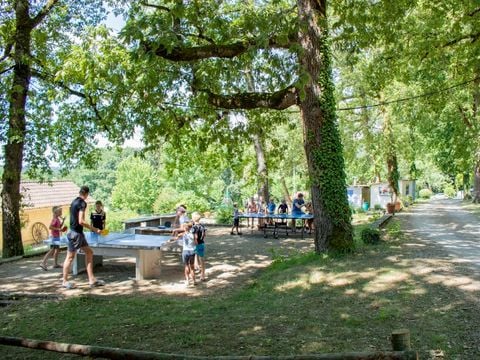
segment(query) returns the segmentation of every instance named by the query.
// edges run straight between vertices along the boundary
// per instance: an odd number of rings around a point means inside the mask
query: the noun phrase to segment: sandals
[[[74,284],[70,282],[65,282],[67,283],[63,283],[62,286],[64,288],[68,290],[76,288],[75,287],[75,285]]]
[[[102,280],[97,280],[93,283],[89,284],[89,287],[92,288],[103,286],[105,285],[105,282]]]
[[[48,271],[47,266],[44,264],[40,264],[39,266],[42,270],[47,271]]]

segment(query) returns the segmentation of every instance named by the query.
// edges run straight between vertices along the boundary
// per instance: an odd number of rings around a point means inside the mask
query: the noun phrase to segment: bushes
[[[361,237],[362,241],[366,244],[378,244],[380,241],[380,231],[371,227],[366,227],[368,228],[364,228],[361,232]]]
[[[113,232],[120,232],[124,230],[124,226],[123,221],[134,218],[139,217],[138,213],[134,211],[128,210],[110,210],[106,209],[106,228]]]
[[[455,198],[457,194],[455,188],[450,184],[446,185],[445,185],[443,190],[445,195],[450,198]]]
[[[188,212],[191,213],[195,211],[202,213],[210,209],[210,204],[205,198],[197,196],[193,191],[188,191],[179,192],[171,188],[164,188],[159,194],[156,200],[153,205],[153,209],[155,213],[170,213],[175,212],[176,207],[181,204],[184,204],[187,208]]]
[[[234,207],[223,204],[221,205],[215,209],[215,218],[217,223],[220,224],[231,224],[233,220],[232,213],[233,215],[233,208]]]
[[[431,190],[427,188],[423,189],[422,188],[419,192],[419,197],[423,199],[429,199],[433,194]]]

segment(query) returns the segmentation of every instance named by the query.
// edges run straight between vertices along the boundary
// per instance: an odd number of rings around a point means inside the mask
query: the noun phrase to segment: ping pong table
[[[264,232],[264,237],[267,237],[267,232],[272,230],[274,238],[278,238],[278,235],[281,230],[285,230],[287,237],[289,229],[293,232],[297,231],[296,230],[296,225],[292,228],[288,227],[286,220],[302,220],[301,234],[303,240],[305,231],[305,221],[314,218],[314,214],[285,214],[251,213],[239,214],[239,218],[243,218],[262,219],[266,220],[266,221],[261,230]],[[272,225],[268,225],[268,222],[271,218],[275,223]],[[282,222],[278,222],[279,219]]]
[[[136,280],[140,280],[154,278],[158,278],[161,272],[161,268],[162,252],[170,250],[178,244],[175,242],[169,242],[171,236],[150,235],[146,235],[130,233],[111,233],[106,236],[99,236],[97,242],[89,240],[87,232],[87,240],[94,253],[94,266],[103,264],[103,256],[114,257],[134,257],[136,265]],[[75,276],[86,269],[85,256],[80,250],[76,255],[72,267],[72,271]],[[45,243],[50,242],[47,239]]]

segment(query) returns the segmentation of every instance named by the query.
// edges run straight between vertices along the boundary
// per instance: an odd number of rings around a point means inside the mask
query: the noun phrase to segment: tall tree
[[[62,144],[65,151],[63,155],[72,162],[74,157],[87,154],[91,147],[83,145],[84,128],[95,129],[95,126],[85,124],[85,120],[96,118],[87,112],[94,112],[95,105],[90,96],[81,90],[81,86],[68,87],[57,75],[75,40],[89,24],[98,23],[106,14],[102,1],[88,0],[73,2],[58,0],[39,1],[17,0],[1,2],[0,45],[3,53],[0,59],[0,74],[3,92],[0,101],[8,107],[8,120],[0,125],[4,149],[5,162],[2,183],[3,258],[23,254],[20,227],[20,183],[22,168],[27,168],[34,176],[49,169],[49,160],[55,157],[55,150],[50,151],[57,144]],[[62,136],[59,124],[66,118],[70,126],[64,126],[68,131]],[[70,96],[74,96],[81,100],[83,106],[79,106]],[[75,113],[83,113],[83,121],[79,121]],[[58,94],[67,94],[61,102]],[[9,89],[4,85],[9,82]]]
[[[4,43],[4,54],[2,61],[11,57],[13,72],[8,99],[9,105],[8,124],[6,136],[6,143],[4,148],[5,158],[4,170],[2,178],[2,194],[3,258],[18,255],[23,255],[23,246],[21,240],[20,205],[20,183],[23,158],[25,135],[27,128],[26,120],[27,104],[27,96],[29,91],[31,78],[31,51],[32,31],[40,25],[58,1],[54,0],[48,2],[32,17],[30,1],[24,0],[18,0],[6,5],[14,7],[14,32],[11,38]]]
[[[334,5],[337,16],[335,26],[339,48],[350,52],[350,58],[355,58],[360,54],[376,54],[378,67],[372,68],[372,72],[381,69],[391,86],[397,80],[397,88],[407,87],[411,90],[403,103],[410,101],[415,104],[414,110],[409,114],[417,119],[416,129],[427,141],[428,151],[417,153],[425,163],[434,158],[437,166],[454,179],[456,173],[471,171],[474,175],[480,172],[476,170],[479,132],[479,117],[475,110],[475,81],[478,77],[479,36],[480,12],[477,1],[443,0],[440,6],[427,2],[401,0],[393,2],[382,1],[373,3],[368,1],[348,2],[335,2]],[[371,77],[371,73],[364,73],[365,78]],[[393,115],[399,117],[397,112]]]
[[[177,2],[171,8],[172,2],[147,4],[148,13],[139,8],[135,20],[150,24],[150,28],[138,31],[139,23],[128,25],[125,33],[140,40],[142,48],[149,57],[154,55],[175,63],[200,62],[190,80],[193,95],[206,100],[212,106],[223,109],[253,109],[258,108],[281,110],[295,105],[299,107],[302,118],[305,150],[310,176],[310,185],[315,217],[315,248],[318,253],[330,248],[349,249],[353,246],[350,210],[348,206],[342,150],[337,124],[333,88],[326,1],[300,0],[296,2],[296,13],[292,13],[292,3],[288,1],[278,1],[273,4],[262,5],[251,3],[240,5],[236,2],[223,3],[219,6],[210,1],[189,3]],[[236,63],[271,64],[279,58],[279,52],[284,59],[296,59],[294,67],[297,76],[295,80],[285,73],[273,74],[281,68],[270,69],[268,84],[263,88],[269,88],[271,92],[234,92],[242,88]],[[220,81],[215,84],[213,72],[217,72]],[[218,73],[227,66],[230,70],[224,74]],[[169,23],[167,19],[179,19]],[[264,80],[268,75],[262,74]]]

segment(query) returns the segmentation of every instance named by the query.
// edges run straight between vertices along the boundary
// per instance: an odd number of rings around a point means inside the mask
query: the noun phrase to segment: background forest
[[[298,60],[299,44],[291,36],[299,31],[297,10],[304,10],[310,2],[326,17],[321,29],[330,29],[322,54],[331,55],[336,119],[343,147],[325,141],[325,146],[344,158],[345,184],[417,179],[417,187],[436,191],[478,188],[480,156],[479,130],[480,72],[479,22],[480,10],[476,1],[446,0],[439,4],[426,1],[209,1],[84,1],[1,1],[0,42],[0,94],[1,138],[4,145],[3,204],[8,204],[17,198],[8,196],[18,163],[23,164],[22,179],[68,179],[91,186],[94,198],[104,201],[111,212],[120,212],[119,217],[171,211],[181,202],[193,210],[214,211],[234,200],[243,204],[248,196],[265,190],[279,200],[299,190],[309,191],[314,179],[306,158],[315,152],[304,143],[309,139],[299,108],[273,102],[282,95],[285,103],[294,83],[301,106],[308,77]],[[121,148],[123,142],[138,133],[144,146],[140,149]],[[120,29],[112,31],[105,19],[115,16]],[[342,182],[334,191],[341,192]]]

